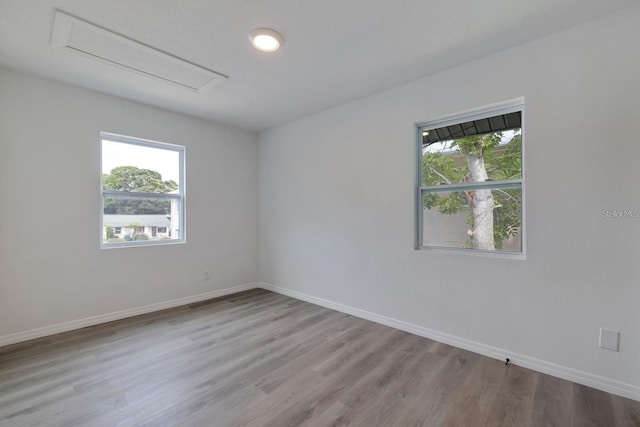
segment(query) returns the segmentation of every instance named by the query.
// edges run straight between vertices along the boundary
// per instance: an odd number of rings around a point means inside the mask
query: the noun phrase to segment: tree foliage
[[[110,190],[136,192],[159,193],[167,193],[178,189],[178,184],[172,180],[163,181],[160,173],[149,169],[142,169],[132,166],[120,166],[111,170],[111,174],[103,174],[103,188]]]
[[[433,152],[425,151],[422,159],[423,185],[430,186],[445,184],[456,184],[475,181],[508,180],[522,178],[522,150],[521,135],[517,132],[508,143],[500,145],[504,135],[498,132],[490,134],[461,138],[452,141],[449,145],[451,152]],[[478,225],[471,208],[480,191],[484,191],[490,202],[488,209],[492,211],[492,231],[496,249],[502,249],[503,241],[519,233],[521,216],[521,198],[519,189],[494,189],[486,190],[445,192],[430,192],[425,194],[423,206],[427,209],[437,208],[441,214],[449,215],[455,214],[468,207],[469,210],[467,221],[471,228],[469,234],[473,236],[472,230]],[[476,166],[480,171],[471,171]],[[475,243],[471,236],[471,247]]]
[[[120,166],[111,170],[110,174],[103,174],[102,180],[104,190],[110,190],[128,192],[167,193],[178,189],[178,184],[172,180],[162,180],[161,174],[155,171],[148,169],[143,169],[132,166]],[[104,214],[170,214],[170,201],[132,199],[116,199],[106,197],[104,203]]]

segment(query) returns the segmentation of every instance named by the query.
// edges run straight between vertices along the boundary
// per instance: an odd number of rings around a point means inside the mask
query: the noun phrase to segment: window
[[[417,125],[418,165],[417,182],[417,234],[416,245],[418,249],[437,248],[453,249],[484,253],[524,254],[523,203],[523,134],[522,130],[523,104],[519,102],[513,104],[465,115]]]
[[[185,147],[106,133],[101,133],[101,191],[102,207],[101,244],[102,248],[175,243],[185,242],[184,210],[185,202],[185,174],[184,169]],[[166,230],[159,234],[156,230]]]

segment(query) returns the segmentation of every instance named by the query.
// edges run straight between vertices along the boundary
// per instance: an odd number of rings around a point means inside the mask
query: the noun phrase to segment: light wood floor
[[[504,363],[361,319],[276,294],[258,290],[75,331],[0,349],[0,426],[308,426],[356,425],[360,426],[640,426],[640,403]]]

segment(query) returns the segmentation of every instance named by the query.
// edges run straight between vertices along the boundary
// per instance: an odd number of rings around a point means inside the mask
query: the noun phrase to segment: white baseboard
[[[549,362],[503,349],[487,345],[399,320],[363,310],[350,306],[261,282],[256,285],[267,290],[308,302],[375,322],[476,353],[496,359],[504,361],[506,357],[510,358],[510,363],[556,377],[605,391],[613,394],[640,401],[640,387]]]
[[[350,306],[261,282],[255,282],[233,287],[130,309],[94,316],[12,334],[0,336],[0,347],[99,324],[206,300],[252,289],[260,288],[342,312],[457,347],[503,361],[507,356],[513,364],[601,390],[617,395],[640,401],[640,387],[549,362],[459,337]]]
[[[124,310],[85,318],[56,324],[26,331],[0,336],[0,347],[73,330],[148,313],[189,304],[261,287],[259,283],[249,283],[246,284],[218,290],[196,295]]]

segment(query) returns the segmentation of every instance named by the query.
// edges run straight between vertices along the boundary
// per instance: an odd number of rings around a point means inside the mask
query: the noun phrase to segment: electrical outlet
[[[209,271],[205,271],[204,273],[203,280],[210,280],[210,275]]]
[[[611,350],[617,352],[619,351],[619,342],[620,332],[617,331],[600,328],[600,332],[599,347],[605,349]]]

